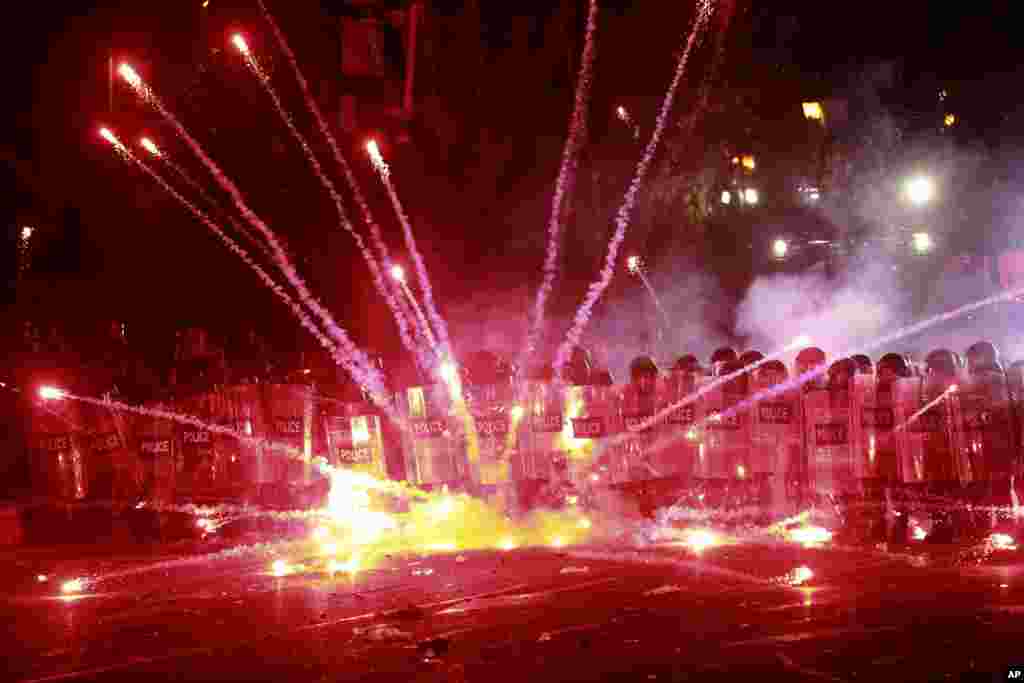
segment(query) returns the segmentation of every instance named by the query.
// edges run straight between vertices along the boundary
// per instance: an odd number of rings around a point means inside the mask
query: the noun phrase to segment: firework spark
[[[147,137],[140,138],[140,145],[153,156],[160,159],[163,156],[160,150],[151,139]]]
[[[689,56],[708,23],[712,7],[712,0],[701,0],[698,4],[698,12],[683,51],[679,58],[674,75],[664,99],[656,121],[656,125],[642,157],[638,163],[633,180],[618,211],[616,222],[616,230],[608,246],[605,262],[600,278],[590,285],[587,295],[575,314],[573,324],[557,352],[554,365],[556,376],[560,376],[573,348],[578,346],[585,327],[589,323],[592,309],[609,285],[613,276],[619,250],[631,220],[638,193],[659,144],[670,113],[676,90],[685,71]]]
[[[418,249],[410,221],[402,205],[390,176],[390,170],[380,151],[377,141],[371,139],[366,144],[366,150],[384,185],[403,230],[403,234],[407,250],[413,262],[424,301],[424,307],[431,323],[440,340],[440,354],[450,356],[453,352],[446,324],[440,315],[435,304],[431,285],[424,260]]]
[[[231,197],[236,207],[247,221],[264,236],[273,251],[276,264],[290,284],[297,292],[300,300],[314,312],[330,335],[334,338],[344,355],[352,361],[344,366],[356,368],[357,373],[352,376],[361,383],[370,387],[374,394],[384,393],[384,382],[378,371],[373,367],[365,353],[358,349],[345,331],[313,296],[293,265],[270,227],[249,208],[241,192],[176,118],[130,66],[122,63],[119,73],[136,91],[142,99],[151,105],[171,124],[182,139],[210,172],[218,183]],[[369,378],[369,383],[363,380]]]
[[[533,319],[518,363],[518,367],[527,367],[529,356],[535,348],[543,329],[546,303],[554,285],[557,274],[558,256],[562,227],[561,216],[566,195],[570,193],[574,177],[578,150],[586,134],[586,108],[592,76],[592,67],[595,51],[594,33],[596,28],[598,9],[597,0],[590,0],[583,53],[576,85],[574,107],[553,195],[548,223],[548,245],[543,267],[543,279],[534,304]]]
[[[398,305],[382,273],[379,263],[365,243],[362,236],[355,230],[345,210],[343,200],[330,179],[325,173],[320,163],[305,137],[298,129],[273,86],[242,37],[236,34],[232,40],[241,53],[245,56],[247,64],[270,98],[276,111],[303,152],[317,178],[332,200],[341,226],[349,233],[354,240],[370,271],[374,285],[390,309],[398,327],[401,339],[404,345],[417,359],[421,359],[421,354],[409,332],[407,321],[402,310]]]
[[[356,380],[367,386],[371,386],[372,377],[353,362],[350,356],[345,355],[341,349],[321,331],[296,301],[253,260],[246,250],[231,238],[202,211],[173,188],[165,179],[129,151],[108,128],[102,128],[100,134],[110,142],[123,158],[133,163],[155,180],[160,186],[187,209],[219,238],[234,253],[259,276],[261,280],[293,313],[302,325],[311,333],[342,367],[349,371]],[[388,405],[382,401],[383,407]]]
[[[268,24],[271,28],[279,47],[292,68],[308,109],[312,114],[321,132],[333,154],[336,162],[341,168],[355,200],[370,231],[371,239],[386,269],[391,265],[391,259],[387,245],[384,241],[379,227],[374,218],[357,180],[347,160],[341,151],[309,89],[308,84],[300,68],[297,60],[284,34],[280,29],[263,0],[258,0],[258,4]]]

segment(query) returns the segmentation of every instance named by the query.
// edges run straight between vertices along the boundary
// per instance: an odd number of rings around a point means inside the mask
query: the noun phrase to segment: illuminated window
[[[803,102],[802,104],[803,114],[807,120],[824,121],[824,112],[820,102]]]

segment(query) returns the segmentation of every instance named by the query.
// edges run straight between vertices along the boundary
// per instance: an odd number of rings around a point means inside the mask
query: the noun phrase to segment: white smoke
[[[815,345],[826,351],[829,355],[862,343],[889,330],[904,318],[907,304],[886,262],[872,260],[867,266],[830,278],[821,264],[801,274],[779,274],[756,278],[737,310],[736,333],[749,339],[747,346],[769,352],[787,345],[798,335],[809,335]]]
[[[718,347],[731,342],[728,333],[730,305],[714,278],[681,257],[667,261],[673,266],[651,271],[647,276],[664,312],[659,311],[650,293],[639,280],[631,276],[621,287],[617,296],[612,297],[599,309],[583,345],[591,350],[595,363],[608,368],[617,382],[627,381],[629,363],[639,355],[652,355],[663,370],[667,370],[682,355],[693,354],[703,361]]]

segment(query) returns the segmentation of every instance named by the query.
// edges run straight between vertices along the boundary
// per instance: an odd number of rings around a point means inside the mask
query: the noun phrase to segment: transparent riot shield
[[[967,378],[959,393],[962,412],[968,465],[978,493],[986,505],[1009,506],[1012,502],[1011,483],[1019,457],[1014,432],[1009,388],[1004,373],[999,369],[977,371]]]
[[[788,484],[799,474],[802,433],[799,388],[778,392],[779,385],[786,381],[787,377],[784,367],[780,372],[771,372],[768,367],[760,371],[755,371],[751,412],[751,475],[758,484],[758,506],[773,517],[786,516],[794,513],[798,502],[794,485]]]
[[[462,489],[468,476],[468,466],[461,432],[453,415],[452,402],[448,386],[441,383],[432,385],[409,387],[405,392],[406,427],[404,431],[407,457],[407,471],[416,483],[427,488],[439,488],[444,485]]]
[[[748,396],[744,374],[742,383],[734,381],[717,386],[705,394],[706,415],[704,421],[704,472],[710,484],[708,494],[711,505],[725,505],[732,506],[747,503],[752,496],[751,485],[751,453],[750,408],[746,403]]]
[[[852,437],[854,433],[853,391],[847,386],[811,390],[803,394],[804,413],[806,422],[807,465],[808,488],[815,504],[835,505],[850,494],[859,490]]]
[[[513,460],[512,477],[515,482],[517,505],[522,510],[533,508],[540,490],[552,480],[554,463],[565,459],[561,449],[564,429],[568,425],[564,411],[565,405],[561,387],[551,381],[529,381],[525,390],[526,402],[524,419],[517,433],[520,441],[516,456]]]

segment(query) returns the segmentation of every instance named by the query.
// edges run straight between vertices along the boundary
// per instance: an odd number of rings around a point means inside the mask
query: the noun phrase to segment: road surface
[[[962,550],[930,555],[747,541],[696,551],[677,543],[638,548],[599,546],[381,557],[377,565],[353,576],[320,572],[309,544],[287,543],[204,549],[194,545],[114,550],[101,546],[25,549],[5,552],[0,619],[5,625],[6,672],[10,680],[39,681],[271,680],[290,681],[477,681],[586,680],[657,681],[826,680],[861,681],[914,680],[1007,680],[1008,665],[1024,665],[1024,552],[969,553]],[[275,556],[307,565],[286,576],[274,576],[270,569]],[[80,593],[62,596],[61,583],[77,576],[87,577]]]

